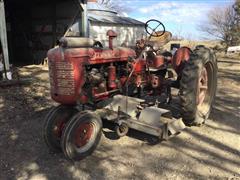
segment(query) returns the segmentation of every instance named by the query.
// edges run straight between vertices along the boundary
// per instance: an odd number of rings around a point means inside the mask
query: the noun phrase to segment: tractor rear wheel
[[[61,141],[61,146],[64,153],[66,157],[72,160],[80,160],[91,154],[96,148],[100,141],[101,137],[102,126],[102,122],[100,118],[95,114],[93,112],[85,111],[87,112],[83,112],[76,114],[66,126],[63,133]]]
[[[211,109],[212,104],[216,93],[217,81],[217,60],[215,55],[213,51],[201,45],[196,47],[196,48],[191,55],[189,60],[185,62],[184,67],[181,74],[182,76],[180,82],[180,89],[179,93],[183,120],[186,125],[202,125],[209,116]]]
[[[71,106],[69,106],[59,105],[59,106],[52,108],[45,118],[43,133],[45,142],[49,148],[51,152],[59,152],[61,151],[61,147],[60,144],[62,132],[65,126],[72,116],[78,112],[78,110]]]

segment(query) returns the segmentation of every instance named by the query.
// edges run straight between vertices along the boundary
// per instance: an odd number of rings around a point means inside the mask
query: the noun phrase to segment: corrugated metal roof
[[[102,5],[94,2],[88,2],[87,5],[87,9],[90,11],[101,11],[110,12],[114,14],[117,14],[117,12]]]
[[[100,23],[113,24],[131,25],[139,25],[143,26],[144,24],[144,23],[134,19],[127,17],[123,17],[118,15],[116,11],[113,10],[108,8],[103,5],[94,2],[90,2],[87,4],[88,14],[88,19],[91,21]]]
[[[110,24],[114,24],[131,25],[139,25],[144,26],[144,23],[140,21],[127,17],[123,17],[115,15],[111,16],[102,15],[98,14],[90,13],[88,15],[89,20],[95,22]]]

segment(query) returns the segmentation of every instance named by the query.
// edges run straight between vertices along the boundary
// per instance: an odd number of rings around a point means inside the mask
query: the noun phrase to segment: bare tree
[[[235,4],[233,6],[235,13],[235,17],[233,29],[232,32],[233,30],[233,35],[235,38],[234,37],[235,41],[234,44],[236,45],[240,45],[240,0],[236,0]]]
[[[239,36],[240,38],[239,31],[240,33],[239,16],[239,8],[240,0],[235,0],[237,1],[233,5],[221,8],[215,8],[211,10],[210,11],[208,15],[208,22],[203,24],[201,24],[200,29],[204,32],[210,35],[219,39],[228,46],[231,45],[237,45],[240,41]]]
[[[172,39],[175,40],[183,40],[184,39],[183,34],[183,30],[182,26],[177,26],[179,27],[175,28],[175,32],[174,30]]]
[[[122,2],[124,1],[116,0],[98,0],[98,3],[105,6],[106,7],[110,9],[112,9],[118,12],[118,13],[123,14],[124,12],[126,13],[132,10],[131,9],[130,7],[126,7],[126,5]]]

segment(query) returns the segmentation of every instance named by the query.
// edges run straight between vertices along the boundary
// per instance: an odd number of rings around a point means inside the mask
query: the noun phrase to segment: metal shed
[[[104,46],[107,46],[108,40],[106,36],[106,34],[107,30],[111,29],[117,32],[118,36],[116,40],[115,41],[115,46],[124,46],[131,47],[135,46],[136,40],[139,39],[143,38],[146,34],[145,35],[144,23],[136,20],[129,17],[125,17],[121,16],[115,11],[102,6],[96,3],[96,1],[92,1],[94,2],[89,2],[87,5],[88,10],[89,30],[89,35],[94,39],[96,39],[103,43]]]

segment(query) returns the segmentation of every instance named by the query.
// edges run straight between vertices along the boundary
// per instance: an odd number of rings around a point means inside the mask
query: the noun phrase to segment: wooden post
[[[0,0],[0,42],[2,46],[3,54],[3,59],[5,63],[5,67],[8,72],[9,70],[9,57],[8,50],[7,33],[6,25],[5,14],[4,4],[3,0]]]

